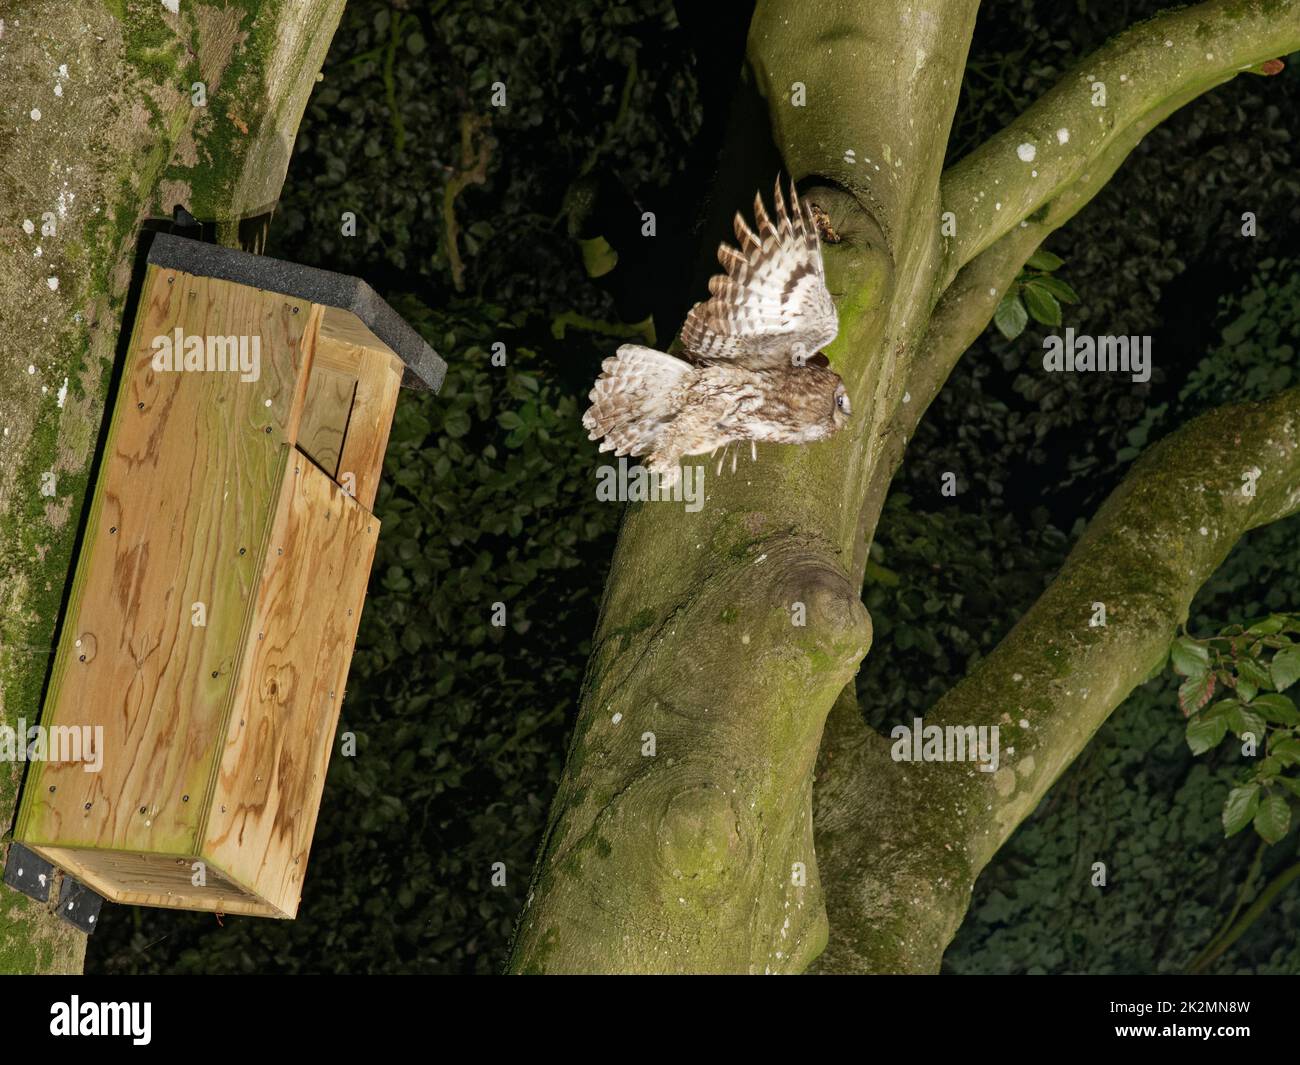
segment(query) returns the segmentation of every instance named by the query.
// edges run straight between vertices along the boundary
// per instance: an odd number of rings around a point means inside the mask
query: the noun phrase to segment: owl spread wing
[[[692,308],[681,331],[682,343],[688,353],[700,360],[744,359],[748,361],[790,365],[792,356],[811,357],[835,338],[838,328],[836,311],[826,285],[817,229],[810,210],[800,202],[791,184],[791,215],[787,213],[778,180],[774,198],[777,224],[768,217],[760,196],[755,197],[756,232],[750,229],[738,212],[734,222],[740,250],[721,244],[717,256],[726,273],[713,276],[709,283],[711,299]]]

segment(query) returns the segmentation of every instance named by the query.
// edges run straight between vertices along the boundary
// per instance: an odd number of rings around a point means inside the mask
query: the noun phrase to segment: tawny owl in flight
[[[690,362],[641,345],[625,345],[604,362],[582,421],[592,440],[603,438],[599,450],[644,457],[648,468],[659,473],[665,488],[677,482],[682,456],[710,452],[740,440],[803,443],[829,438],[845,424],[852,408],[844,385],[820,351],[837,336],[837,314],[825,282],[817,228],[810,209],[800,203],[792,184],[788,214],[778,181],[774,195],[776,223],[768,217],[760,195],[755,198],[756,233],[737,212],[734,224],[740,250],[721,244],[717,255],[726,273],[713,276],[709,283],[711,299],[693,306],[681,331],[681,341]]]

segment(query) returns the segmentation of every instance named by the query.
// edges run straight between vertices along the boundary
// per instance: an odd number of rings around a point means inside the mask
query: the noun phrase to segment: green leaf
[[[1064,260],[1054,254],[1039,248],[1026,262],[1027,266],[1034,269],[1048,271],[1054,271],[1064,264]]]
[[[1229,837],[1239,832],[1251,823],[1259,806],[1259,785],[1249,784],[1244,786],[1231,789],[1223,807],[1222,818],[1225,834]]]
[[[1272,635],[1281,631],[1285,622],[1283,618],[1276,616],[1270,616],[1270,617],[1249,627],[1247,632],[1253,635]]]
[[[1290,647],[1275,653],[1270,666],[1270,675],[1274,686],[1278,691],[1282,691],[1300,679],[1300,647]]]
[[[581,241],[580,245],[584,268],[589,277],[598,278],[612,271],[618,264],[618,254],[603,236],[599,236]]]
[[[445,414],[443,422],[443,430],[449,437],[458,438],[465,436],[471,428],[471,420],[468,412],[462,409],[453,408]]]
[[[1244,657],[1236,663],[1238,677],[1245,680],[1257,690],[1266,687],[1272,688],[1273,684],[1271,676],[1268,669],[1256,658]]]
[[[1180,686],[1178,692],[1179,705],[1185,716],[1189,716],[1207,703],[1213,694],[1215,686],[1215,675],[1209,672],[1205,672],[1198,675],[1188,677]]]
[[[1022,294],[1029,313],[1036,321],[1049,326],[1059,326],[1063,320],[1060,304],[1051,293],[1029,281],[1022,285]]]
[[[999,331],[1009,340],[1013,340],[1022,333],[1028,321],[1028,314],[1018,294],[1010,292],[1000,302],[994,314],[994,322]]]
[[[867,561],[864,576],[864,580],[892,587],[899,586],[900,578],[898,574],[871,560]]]
[[[1286,798],[1279,794],[1273,794],[1266,797],[1260,802],[1254,818],[1254,828],[1258,835],[1266,842],[1271,844],[1276,843],[1285,837],[1290,827],[1291,813]]]
[[[1033,278],[1034,284],[1045,289],[1060,301],[1073,304],[1079,302],[1079,297],[1077,293],[1069,284],[1055,277],[1045,275]]]
[[[1213,716],[1199,715],[1187,723],[1186,738],[1188,745],[1194,755],[1200,755],[1214,748],[1223,740],[1227,730],[1227,720],[1222,716]]]
[[[1258,695],[1251,703],[1251,707],[1259,711],[1268,721],[1288,726],[1300,725],[1300,714],[1297,710],[1294,703],[1288,696],[1272,693]]]
[[[1300,764],[1300,739],[1293,737],[1290,737],[1273,742],[1270,747],[1270,756],[1288,765]]]
[[[1244,738],[1248,734],[1253,736],[1257,744],[1263,741],[1266,730],[1265,720],[1258,714],[1246,707],[1239,705],[1229,711],[1227,715],[1227,724],[1239,738]]]
[[[1210,659],[1208,649],[1202,644],[1185,635],[1174,640],[1171,649],[1172,664],[1176,672],[1183,676],[1190,676],[1200,674],[1208,669]]]
[[[1282,785],[1298,797],[1300,797],[1300,779],[1284,777],[1276,779],[1275,783]]]
[[[1233,698],[1226,698],[1217,702],[1207,710],[1201,714],[1202,717],[1215,716],[1221,716],[1225,718],[1235,709],[1242,705],[1239,699]]]

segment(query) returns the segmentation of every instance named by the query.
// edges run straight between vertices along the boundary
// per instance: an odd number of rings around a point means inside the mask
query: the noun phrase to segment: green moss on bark
[[[0,106],[5,106],[0,153],[11,164],[0,175],[0,201],[10,206],[10,223],[0,227],[0,329],[8,341],[0,374],[13,384],[0,401],[0,722],[36,721],[96,439],[106,407],[108,384],[141,222],[159,212],[169,164],[180,147],[206,144],[189,97],[189,82],[198,79],[198,25],[222,10],[214,5],[183,5],[179,17],[155,3],[35,0],[7,25],[0,47]],[[256,82],[257,94],[240,102],[251,142],[268,121],[290,139],[341,11],[343,0],[321,0],[294,8],[291,28],[282,4],[241,2],[237,7],[250,28],[241,41],[231,39],[220,67],[237,66]],[[80,970],[85,937],[28,900],[4,888],[0,893],[0,972]],[[256,150],[208,156],[222,176],[209,193],[216,210],[238,176],[266,163]],[[3,764],[0,770],[0,821],[8,822],[17,792],[21,767]],[[273,45],[283,32],[298,43],[285,58]],[[275,176],[263,182],[278,184],[287,156],[283,152],[269,162]],[[41,495],[42,474],[55,474],[55,495]],[[41,232],[51,218],[58,232]],[[276,67],[270,57],[292,59]]]

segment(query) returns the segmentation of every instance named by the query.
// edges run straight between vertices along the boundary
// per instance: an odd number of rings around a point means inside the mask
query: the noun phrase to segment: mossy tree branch
[[[1300,388],[1293,388],[1266,402],[1228,406],[1203,415],[1151,448],[1097,513],[1054,581],[998,647],[925,715],[926,726],[997,726],[1001,732],[1001,766],[990,774],[967,762],[894,763],[889,740],[864,729],[852,706],[828,727],[817,784],[818,842],[834,938],[817,966],[823,971],[937,971],[943,950],[961,922],[977,875],[1119,704],[1162,663],[1197,591],[1246,532],[1300,511]],[[1097,604],[1105,604],[1105,625],[1093,625]]]
[[[1241,73],[1300,48],[1300,0],[1211,0],[1191,7],[1169,11],[1129,29],[1097,51],[1002,130],[949,169],[942,178],[942,205],[956,216],[956,234],[948,241],[946,276],[950,277],[1040,208],[1083,180],[1097,162],[1111,157],[1110,148],[1131,138],[1131,131],[1155,112],[1169,113],[1169,101],[1191,99]]]
[[[878,465],[863,504],[857,571],[861,569],[893,475],[902,460],[905,446],[962,355],[987,327],[1000,301],[1028,259],[1047,237],[1074,217],[1107,183],[1144,136],[1199,93],[1199,89],[1169,100],[1134,123],[1076,180],[965,265],[945,290],[929,316],[926,331],[909,368],[906,388],[909,402],[898,405],[890,425],[886,458]]]
[[[825,713],[866,652],[871,628],[851,569],[860,494],[878,453],[878,427],[895,403],[909,335],[922,321],[905,319],[913,290],[927,283],[940,253],[936,231],[916,221],[937,206],[938,180],[976,4],[946,3],[942,14],[918,10],[917,18],[874,17],[861,5],[840,1],[814,19],[791,18],[788,4],[761,3],[750,28],[748,82],[766,102],[776,144],[795,178],[811,175],[808,195],[832,215],[843,240],[826,251],[830,286],[839,298],[841,337],[831,354],[852,386],[872,395],[853,427],[820,449],[763,449],[756,474],[709,480],[707,506],[696,515],[660,504],[630,507],[617,550],[569,759],[510,964],[517,971],[592,969],[798,971],[820,950],[827,936],[811,836],[811,774]],[[908,56],[907,72],[883,71],[874,59],[882,54]],[[656,754],[642,754],[643,735],[654,734]],[[922,107],[932,120],[911,123]]]
[[[569,756],[509,963],[514,971],[802,971],[827,937],[822,885],[831,889],[832,940],[847,936],[843,951],[885,969],[933,969],[964,910],[978,851],[947,851],[954,829],[929,802],[924,788],[953,785],[892,762],[883,741],[864,730],[848,685],[870,643],[870,622],[858,598],[873,528],[906,440],[961,353],[992,315],[997,298],[1038,243],[1093,196],[1145,132],[1176,106],[1247,65],[1300,46],[1295,0],[1208,4],[1129,32],[1110,62],[1134,61],[1151,33],[1175,34],[1178,65],[1154,91],[1145,74],[1098,66],[1122,85],[1099,129],[1072,134],[1068,161],[1055,133],[1067,120],[1073,81],[943,176],[944,154],[975,15],[974,2],[864,4],[836,0],[812,18],[789,0],[765,0],[754,11],[738,113],[764,102],[774,147],[806,198],[825,210],[840,241],[824,246],[828,283],[840,313],[840,335],[828,352],[860,412],[835,439],[809,448],[761,448],[758,466],[706,483],[706,506],[696,514],[660,502],[629,507],[612,566]],[[1062,153],[1038,179],[1003,177],[1004,160],[1041,123]],[[764,188],[771,178],[749,174],[755,139],[737,124],[719,166],[719,185],[731,190],[741,173]],[[809,778],[824,725],[828,727],[817,798],[821,871],[813,852]],[[1065,765],[1044,753],[1034,774],[997,807],[1004,812]],[[944,244],[939,216],[953,204],[960,237]],[[996,178],[1009,188],[1002,200],[977,193]],[[1198,61],[1193,44],[1219,58]]]

